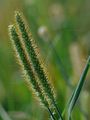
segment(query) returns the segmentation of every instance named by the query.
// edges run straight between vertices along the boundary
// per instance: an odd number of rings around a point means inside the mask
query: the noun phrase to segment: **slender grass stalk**
[[[0,103],[0,115],[3,120],[12,120],[5,110],[4,109],[2,105]]]
[[[48,76],[47,76],[41,63],[40,62],[38,55],[36,52],[35,45],[34,41],[33,43],[32,35],[29,35],[28,30],[27,32],[27,27],[20,13],[18,11],[17,13],[16,11],[15,16],[16,23],[21,35],[23,44],[25,44],[26,49],[33,65],[34,69],[37,74],[39,78],[39,82],[41,83],[44,90],[44,91],[50,100],[50,102],[51,100],[56,109],[58,114],[61,119],[61,120],[63,119],[61,113],[62,112],[58,109],[57,108],[59,107],[56,107],[56,101],[53,89],[51,85],[48,80]]]
[[[74,87],[70,82],[70,78],[67,71],[66,70],[61,58],[60,57],[57,52],[54,46],[51,41],[48,41],[48,43],[50,47],[53,51],[55,56],[56,56],[57,64],[58,62],[58,67],[60,71],[61,72],[64,79],[69,88],[72,90],[74,89]],[[80,103],[79,101],[78,104],[80,111],[84,116],[86,119],[87,117],[87,116],[86,112],[82,110]],[[63,111],[62,116],[64,116],[65,111]]]
[[[64,79],[68,86],[72,89],[73,87],[70,82],[70,79],[68,78],[70,78],[67,71],[66,70],[61,58],[60,57],[57,52],[54,46],[50,40],[49,42],[48,42],[50,47],[53,51],[56,58],[58,65],[59,63],[58,67]]]
[[[50,47],[53,51],[57,61],[59,70],[62,74],[63,78],[70,89],[73,90],[74,88],[74,87],[70,82],[70,78],[66,70],[61,58],[60,57],[57,52],[54,46],[51,41],[48,41],[48,43]],[[84,116],[86,119],[87,117],[87,115],[85,111],[83,111],[80,105],[80,102],[78,102],[78,104],[80,111]],[[62,114],[62,116],[64,116],[65,110],[65,108]],[[57,109],[58,109],[58,108],[57,107]]]
[[[53,120],[57,120],[50,109],[48,108],[47,108],[49,112],[51,117]]]
[[[40,86],[37,81],[31,67],[30,62],[27,57],[27,54],[26,54],[24,49],[20,42],[20,40],[17,33],[15,28],[14,25],[10,25],[9,27],[9,31],[12,43],[14,47],[15,51],[18,56],[18,58],[20,62],[20,63],[22,66],[24,70],[24,73],[26,73],[29,79],[31,84],[32,84],[33,88],[33,90],[34,90],[36,94],[39,98],[45,107],[46,108],[47,108],[49,112],[53,119],[54,120],[56,120],[53,114],[50,113],[52,113],[49,107],[50,107],[49,104],[48,98],[47,100],[45,96],[43,93],[41,88],[40,87]]]
[[[75,105],[77,101],[81,91],[84,83],[85,81],[86,76],[88,72],[90,65],[90,56],[89,56],[85,67],[79,81],[76,88],[73,93],[69,101],[68,108],[68,120],[71,120],[71,114]]]

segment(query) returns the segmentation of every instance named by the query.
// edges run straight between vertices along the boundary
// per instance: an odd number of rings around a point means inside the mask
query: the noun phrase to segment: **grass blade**
[[[71,112],[72,112],[75,105],[77,101],[81,91],[84,83],[85,81],[86,76],[88,72],[90,63],[90,55],[87,61],[86,65],[81,76],[76,88],[73,93],[69,101],[68,108],[68,120],[71,120]]]
[[[3,120],[12,120],[5,110],[4,109],[2,105],[0,103],[0,115]]]

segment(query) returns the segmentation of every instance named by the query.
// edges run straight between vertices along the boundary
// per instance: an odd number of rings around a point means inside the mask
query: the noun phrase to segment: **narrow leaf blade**
[[[77,101],[81,91],[84,83],[85,81],[86,76],[88,72],[90,63],[90,55],[87,61],[86,65],[83,71],[79,81],[76,87],[76,88],[73,93],[69,101],[68,108],[68,120],[71,120],[71,114]]]

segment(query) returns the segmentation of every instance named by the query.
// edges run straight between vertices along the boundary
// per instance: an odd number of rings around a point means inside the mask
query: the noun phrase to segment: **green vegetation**
[[[90,47],[90,0],[45,0],[47,1],[39,0],[0,0],[0,120],[43,120],[54,119],[58,120],[60,118],[64,120],[69,120],[67,119],[76,120],[90,120],[90,73],[89,65]],[[9,25],[9,30],[7,29]]]
[[[26,29],[28,29],[28,26],[26,26],[24,21],[20,13],[19,12],[15,12],[15,16],[16,24],[14,25],[10,25],[9,27],[9,31],[13,46],[15,50],[17,55],[18,61],[20,61],[20,65],[21,65],[24,72],[24,76],[28,76],[27,77],[27,78],[25,77],[25,81],[28,85],[29,88],[31,86],[28,83],[30,81],[36,94],[39,98],[41,101],[41,102],[49,112],[51,116],[51,119],[56,120],[64,120],[64,118],[62,116],[61,110],[58,108],[54,94],[54,91],[49,82],[48,77],[44,71],[45,71],[43,66],[42,68],[42,63],[40,63],[40,59],[39,56],[36,51],[36,46],[31,34],[31,33],[27,32],[30,31]],[[69,120],[71,120],[71,114],[73,110],[79,96],[87,74],[90,66],[90,58],[89,56],[87,63],[79,81],[76,88],[73,93],[70,99],[69,104],[67,108],[68,114],[67,113],[68,119]],[[30,79],[28,80],[26,80],[26,79]],[[38,75],[38,79],[37,77]]]

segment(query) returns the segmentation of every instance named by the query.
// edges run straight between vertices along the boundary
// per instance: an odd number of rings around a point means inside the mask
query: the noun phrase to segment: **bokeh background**
[[[14,11],[17,10],[21,11],[24,15],[32,32],[33,36],[37,43],[40,49],[41,54],[48,69],[49,73],[52,78],[52,82],[56,91],[58,106],[61,108],[62,112],[64,108],[72,93],[72,91],[77,84],[87,59],[90,54],[90,0],[34,0],[0,0],[0,120],[48,120],[49,116],[47,112],[39,103],[36,99],[34,94],[25,86],[20,69],[16,62],[8,34],[8,26],[14,22]],[[81,94],[79,98],[78,102],[73,112],[73,116],[74,120],[90,120],[90,71],[87,76],[86,81]]]

